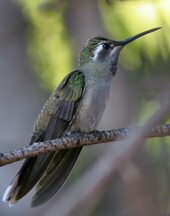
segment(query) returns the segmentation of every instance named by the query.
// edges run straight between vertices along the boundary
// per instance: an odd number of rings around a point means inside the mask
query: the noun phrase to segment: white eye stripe
[[[93,55],[94,53],[93,60],[96,60],[97,59],[99,54],[101,51],[102,49],[103,51],[103,44],[100,44],[100,45],[96,47],[96,50],[95,48]]]

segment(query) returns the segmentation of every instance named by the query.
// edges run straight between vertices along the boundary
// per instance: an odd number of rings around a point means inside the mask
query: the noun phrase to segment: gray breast
[[[110,89],[111,81],[113,79],[102,79],[97,81],[89,80],[86,84],[86,89],[82,100],[80,106],[79,110],[73,122],[70,129],[73,131],[79,130],[83,132],[89,132],[96,129],[97,126],[104,112],[107,102],[109,98]]]

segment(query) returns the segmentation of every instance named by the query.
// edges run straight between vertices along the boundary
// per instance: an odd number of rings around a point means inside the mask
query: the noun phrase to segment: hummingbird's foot
[[[92,134],[95,136],[99,136],[99,131],[98,130],[94,130],[89,133]]]
[[[66,136],[71,137],[73,136],[80,137],[83,135],[83,132],[79,131],[81,130],[77,130],[75,131],[71,131],[66,134]],[[95,137],[99,137],[100,136],[100,132],[98,130],[94,130],[88,133],[91,134],[95,136]]]
[[[70,137],[71,136],[80,136],[81,134],[80,130],[75,130],[77,131],[70,131],[65,135],[68,136]]]

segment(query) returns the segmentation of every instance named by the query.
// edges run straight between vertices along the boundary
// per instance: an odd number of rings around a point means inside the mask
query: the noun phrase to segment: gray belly
[[[82,100],[80,106],[80,107],[74,120],[72,123],[70,130],[73,131],[89,132],[95,130],[104,112],[109,97],[111,81],[110,79],[109,81],[101,83],[93,85],[87,86]]]

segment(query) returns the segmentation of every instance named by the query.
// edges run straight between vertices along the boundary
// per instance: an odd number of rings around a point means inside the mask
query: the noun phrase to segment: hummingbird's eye
[[[106,50],[110,48],[110,45],[108,43],[104,43],[102,46],[104,50],[105,49]]]

